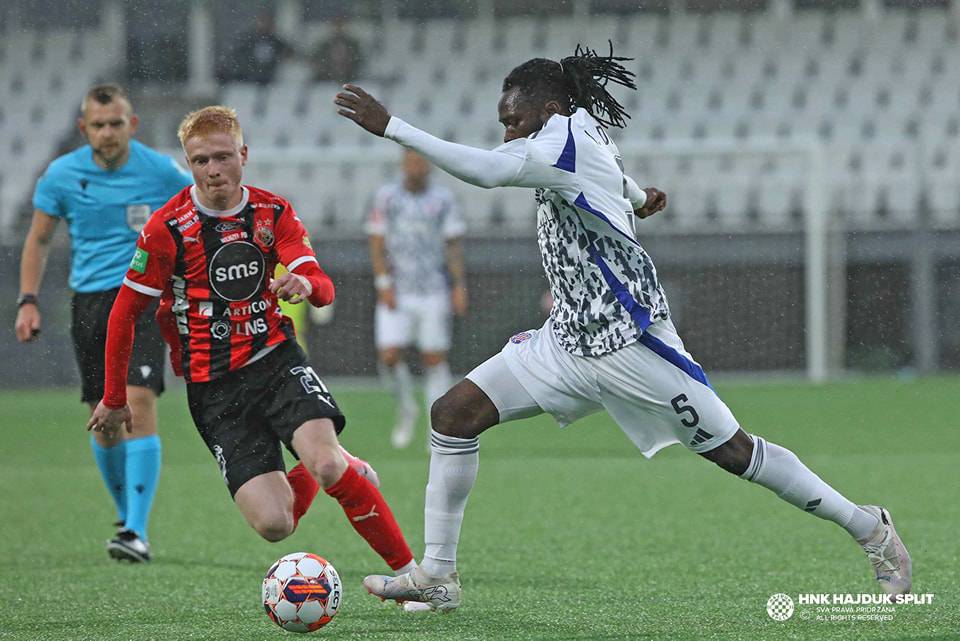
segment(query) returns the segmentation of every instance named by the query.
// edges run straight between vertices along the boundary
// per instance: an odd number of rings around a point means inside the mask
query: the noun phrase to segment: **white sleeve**
[[[468,183],[485,188],[510,185],[519,172],[523,162],[522,149],[520,154],[510,153],[502,149],[506,145],[494,151],[484,150],[443,140],[416,128],[396,117],[391,117],[383,136],[420,153],[438,167],[456,177]]]
[[[624,180],[626,188],[626,195],[634,210],[640,209],[645,205],[647,198],[646,192],[643,191],[632,178],[624,174]]]
[[[528,139],[517,139],[490,151],[446,141],[416,128],[396,117],[391,117],[383,136],[421,154],[441,169],[470,184],[485,188],[504,186],[535,187],[551,187],[555,181],[554,174],[559,170],[530,161],[526,152]]]

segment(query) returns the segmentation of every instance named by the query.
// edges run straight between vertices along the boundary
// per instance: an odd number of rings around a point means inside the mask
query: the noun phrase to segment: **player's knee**
[[[461,438],[474,438],[476,434],[470,413],[454,392],[454,390],[450,390],[432,404],[430,414],[432,430],[443,435]]]
[[[270,542],[279,542],[290,536],[294,530],[294,524],[292,512],[288,511],[277,511],[262,515],[252,520],[251,525],[261,537]]]
[[[120,443],[123,439],[123,433],[110,434],[106,434],[103,432],[93,432],[95,441],[100,447],[107,448],[111,448]]]
[[[154,391],[140,386],[128,386],[128,402],[131,410],[133,422],[133,432],[132,437],[137,438],[154,434],[157,430],[157,397]]]
[[[451,430],[453,430],[455,423],[455,409],[447,399],[448,393],[433,402],[430,409],[430,422],[432,430],[445,435],[454,435]]]
[[[307,463],[307,468],[322,487],[328,488],[340,480],[347,467],[346,461],[338,450],[320,452]]]
[[[149,388],[141,386],[127,386],[127,391],[128,401],[131,407],[138,406],[147,409],[151,409],[156,406],[157,396],[155,392]]]
[[[387,349],[380,352],[380,359],[383,364],[384,365],[391,368],[396,366],[400,361],[400,350],[396,349]]]
[[[425,353],[421,356],[423,367],[430,368],[442,364],[446,359],[446,353]]]

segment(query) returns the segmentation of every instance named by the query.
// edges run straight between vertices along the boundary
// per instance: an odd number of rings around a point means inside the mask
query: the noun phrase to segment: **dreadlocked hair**
[[[572,111],[580,107],[584,108],[600,123],[605,126],[624,127],[630,116],[619,101],[608,92],[606,86],[609,81],[636,91],[635,74],[620,63],[633,58],[614,56],[612,42],[608,40],[609,54],[604,56],[589,48],[578,44],[573,56],[565,57],[559,62],[543,58],[534,58],[514,68],[504,80],[502,91],[519,88],[528,100],[558,100]]]

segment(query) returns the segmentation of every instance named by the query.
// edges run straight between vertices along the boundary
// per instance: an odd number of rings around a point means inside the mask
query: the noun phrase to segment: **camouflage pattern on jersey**
[[[419,295],[445,291],[449,287],[446,263],[446,243],[449,238],[463,235],[465,227],[452,194],[447,188],[431,183],[422,193],[409,193],[400,182],[382,187],[371,217],[378,219],[368,224],[368,233],[378,233],[384,235],[391,274],[398,294]]]
[[[538,206],[537,234],[544,267],[554,302],[551,312],[553,330],[560,345],[569,353],[582,356],[597,356],[615,351],[636,341],[643,331],[616,297],[591,255],[591,247],[622,281],[633,298],[648,311],[652,321],[669,318],[669,308],[651,259],[639,245],[617,236],[611,227],[611,234],[599,234],[583,225],[581,212],[554,192],[543,188],[535,190]]]

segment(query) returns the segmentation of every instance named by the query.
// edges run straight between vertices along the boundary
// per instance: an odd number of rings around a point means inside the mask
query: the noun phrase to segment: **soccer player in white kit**
[[[637,241],[631,222],[632,213],[650,214],[646,193],[623,173],[617,149],[605,126],[624,126],[624,111],[604,87],[610,81],[635,89],[630,74],[611,53],[606,57],[578,47],[575,55],[561,60],[533,59],[513,69],[504,81],[498,109],[506,143],[490,152],[442,141],[394,117],[360,88],[348,84],[335,100],[340,112],[369,131],[414,149],[456,177],[482,187],[512,186],[536,188],[538,239],[555,306],[543,328],[513,335],[502,351],[473,370],[432,407],[432,452],[425,503],[425,554],[419,569],[399,577],[368,576],[364,587],[381,598],[427,603],[437,610],[454,610],[463,596],[454,560],[464,509],[478,469],[479,434],[493,425],[548,411],[562,425],[604,409],[647,457],[675,441],[732,473],[767,488],[792,505],[844,527],[865,549],[881,588],[890,595],[910,591],[912,562],[885,508],[853,504],[807,468],[790,450],[744,432],[677,335],[653,263]]]
[[[375,317],[375,340],[382,373],[394,391],[397,403],[397,418],[391,437],[393,447],[407,447],[412,440],[418,413],[410,370],[403,358],[403,349],[415,343],[419,350],[423,367],[427,409],[450,388],[451,378],[447,357],[451,341],[452,315],[463,316],[467,308],[467,291],[461,238],[467,229],[451,190],[429,179],[431,164],[415,151],[405,150],[402,162],[402,179],[380,187],[376,194],[366,227],[377,294]]]

